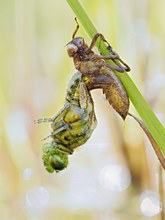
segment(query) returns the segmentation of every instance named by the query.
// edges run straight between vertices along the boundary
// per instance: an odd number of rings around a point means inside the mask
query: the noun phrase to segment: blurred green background
[[[75,27],[74,16],[66,1],[48,0],[0,0],[0,118],[0,220],[50,220],[55,219],[66,220],[79,220],[83,219],[98,220],[139,220],[150,219],[155,220],[160,219],[159,178],[159,164],[151,146],[137,124],[129,117],[124,123],[108,103],[100,90],[92,91],[94,99],[98,125],[91,138],[86,144],[75,151],[74,155],[69,157],[70,163],[67,169],[59,173],[50,174],[45,171],[42,161],[41,147],[43,143],[42,139],[50,133],[50,124],[34,124],[35,119],[54,116],[63,105],[68,82],[76,70],[71,59],[67,55],[65,46],[70,40]],[[82,0],[81,3],[99,32],[101,32],[119,54],[123,60],[131,66],[131,77],[163,124],[165,123],[164,113],[165,109],[164,99],[165,95],[165,64],[164,60],[165,54],[165,15],[164,11],[165,5],[165,0],[120,0],[88,1]],[[89,44],[90,40],[80,24],[79,35],[84,37]],[[134,112],[132,105],[129,112]]]

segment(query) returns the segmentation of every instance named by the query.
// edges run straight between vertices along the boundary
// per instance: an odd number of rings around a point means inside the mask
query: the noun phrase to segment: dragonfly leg
[[[42,139],[42,141],[43,141],[47,139],[52,137],[52,134],[49,135]]]
[[[105,60],[111,60],[109,59],[113,60],[113,62],[117,65],[113,65],[108,63],[105,64],[112,70],[114,70],[122,73],[123,72],[125,71],[125,67],[124,67],[118,62],[116,61],[120,59],[118,55],[117,54],[115,55],[109,54],[111,55],[106,56],[100,55],[94,56],[93,59],[94,61],[102,59]]]
[[[70,126],[67,124],[63,124],[62,126],[56,129],[52,132],[50,132],[52,133],[43,139],[41,140],[45,140],[54,136],[60,132],[66,130],[70,129]]]
[[[128,72],[132,69],[128,66],[129,65],[125,63],[119,56],[112,48],[110,44],[109,43],[107,48],[110,52],[110,54],[116,56],[114,55],[118,56],[117,60],[113,60],[113,62],[120,68],[118,69],[124,70],[120,72],[128,71],[126,72]],[[124,67],[120,64],[121,62],[124,66]]]
[[[116,65],[118,67],[113,67],[113,65],[111,65],[111,69],[114,70],[119,71],[117,72],[122,72],[127,71],[127,72],[131,70],[130,68],[119,56],[112,48],[111,46],[104,37],[101,33],[96,33],[92,40],[92,41],[89,47],[91,50],[95,45],[97,40],[100,36],[100,39],[104,41],[108,45],[107,48],[108,49],[110,53],[109,56],[100,56],[100,59],[108,60],[109,59],[113,60],[113,61]],[[123,66],[119,63],[121,63],[125,66]]]
[[[115,65],[109,64],[108,64],[111,69],[114,70],[118,71],[119,72],[129,71],[131,70],[129,66],[122,60],[121,59],[117,53],[113,51],[113,54],[107,55],[108,56],[99,55],[96,57],[94,57],[95,60],[102,59],[107,60],[111,59]],[[120,64],[122,63],[123,65]]]
[[[100,36],[101,41],[102,40],[109,45],[109,44],[101,33],[96,33],[93,38],[89,47],[91,50],[95,45],[97,40]]]
[[[52,122],[53,121],[59,117],[62,118],[60,117],[65,116],[66,112],[67,112],[71,105],[68,103],[66,104],[65,104],[63,108],[52,118]]]
[[[106,63],[106,67],[107,66],[112,70],[119,71],[117,72],[123,73],[125,70],[125,68],[118,63],[118,65],[115,61],[113,62],[117,65],[113,65],[109,63]]]
[[[74,39],[77,32],[79,28],[79,24],[76,17],[75,16],[75,21],[77,25],[75,31],[73,32],[72,39]]]
[[[72,154],[73,154],[73,152],[74,150],[68,147],[61,145],[59,147],[58,145],[58,150],[63,153]]]
[[[59,115],[61,118],[62,115],[66,115],[65,114],[68,110],[70,108],[70,104],[66,103],[68,104],[65,104],[63,108],[52,118],[44,118],[36,120],[34,120],[34,123],[38,123],[53,122]]]
[[[130,70],[131,72],[131,68],[127,65],[129,64],[127,64],[122,60],[120,58],[118,59],[125,67],[125,71],[129,72]]]
[[[54,136],[60,132],[63,131],[70,129],[70,125],[68,124],[63,124],[61,127],[57,128],[52,132],[51,131],[51,136]]]
[[[34,120],[34,123],[39,123],[52,122],[52,118],[44,118],[42,119]]]

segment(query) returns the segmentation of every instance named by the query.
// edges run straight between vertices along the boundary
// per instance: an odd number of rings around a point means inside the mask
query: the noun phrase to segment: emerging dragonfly
[[[47,143],[43,145],[43,159],[45,167],[49,172],[58,171],[62,170],[68,166],[68,155],[73,153],[74,149],[85,143],[90,137],[95,128],[97,123],[95,115],[93,101],[90,94],[90,90],[99,88],[103,89],[107,99],[116,111],[120,114],[123,119],[128,115],[129,101],[127,93],[120,81],[113,72],[113,70],[120,71],[118,72],[131,71],[128,65],[124,63],[104,38],[102,34],[96,34],[93,39],[89,47],[88,47],[83,38],[79,37],[75,37],[79,27],[77,20],[76,19],[77,26],[72,37],[72,41],[67,44],[67,51],[69,56],[73,58],[75,66],[78,71],[71,79],[68,86],[64,107],[53,118],[41,119],[37,120],[36,123],[47,122],[51,122],[52,133],[46,138],[51,137],[52,139],[51,143]],[[99,37],[108,44],[110,55],[106,56],[95,54],[92,50],[98,38]],[[113,60],[114,65],[110,65],[104,61],[108,59]]]
[[[126,63],[122,61],[118,54],[116,53],[105,39],[103,35],[99,33],[95,34],[93,38],[89,47],[87,45],[82,37],[75,37],[76,34],[79,28],[79,25],[75,17],[75,19],[77,26],[72,36],[72,41],[67,44],[67,51],[69,56],[73,58],[75,68],[88,78],[87,82],[87,86],[89,90],[98,88],[102,88],[105,94],[107,99],[116,111],[120,114],[123,119],[125,119],[128,113],[129,105],[129,101],[127,93],[121,82],[114,73],[113,70],[120,72],[130,71],[130,67]],[[97,40],[99,37],[108,45],[107,49],[108,49],[110,53],[108,56],[104,56],[96,54],[91,50],[95,45]],[[104,62],[107,60],[113,60],[114,65]]]
[[[46,122],[51,122],[52,133],[47,137],[45,139],[49,137],[53,139],[51,143],[47,143],[43,145],[43,159],[45,167],[49,172],[53,172],[54,170],[57,172],[64,169],[68,164],[68,155],[73,153],[74,149],[83,144],[89,139],[92,133],[95,128],[97,123],[95,115],[93,101],[90,94],[87,89],[86,85],[80,72],[77,72],[72,78],[68,86],[64,107],[60,111],[59,113],[52,118],[40,119],[35,122],[39,123]]]

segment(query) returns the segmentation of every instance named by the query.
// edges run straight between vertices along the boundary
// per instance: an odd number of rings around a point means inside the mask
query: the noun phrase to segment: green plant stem
[[[163,170],[161,166],[159,166],[159,195],[162,206],[162,210],[160,214],[160,219],[163,220],[165,219],[165,209],[164,211],[165,207],[165,199],[164,194],[165,196],[164,192],[164,190],[163,183],[164,185],[164,180],[163,175],[164,177],[163,172]]]
[[[133,82],[129,76],[126,72],[122,73],[115,72],[116,74],[123,84],[128,93],[130,99],[135,108],[148,129],[159,147],[161,152],[165,155],[165,130],[164,128],[155,115]],[[66,0],[69,5],[72,9],[78,19],[79,20],[86,31],[91,38],[97,33],[96,29],[89,18],[80,4],[78,0]],[[97,41],[96,44],[99,50],[103,55],[107,55],[108,51],[105,43],[101,41]],[[113,61],[109,61],[110,63]]]

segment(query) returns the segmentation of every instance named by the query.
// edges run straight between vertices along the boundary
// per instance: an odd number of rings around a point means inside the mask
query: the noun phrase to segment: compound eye
[[[68,164],[68,155],[65,153],[60,152],[58,149],[58,144],[54,142],[50,142],[52,143],[45,143],[42,148],[43,154],[42,158],[44,163],[44,165],[47,171],[50,172],[56,171],[57,172],[66,168]]]
[[[68,162],[67,157],[67,155],[63,154],[54,154],[53,156],[52,154],[49,158],[49,162],[52,168],[57,172],[58,172],[64,169],[65,168],[66,168]]]
[[[78,47],[72,43],[69,43],[67,46],[67,51],[69,56],[72,57],[73,57],[78,50]]]
[[[77,45],[79,48],[83,46],[84,42],[83,38],[79,38],[77,41]]]

